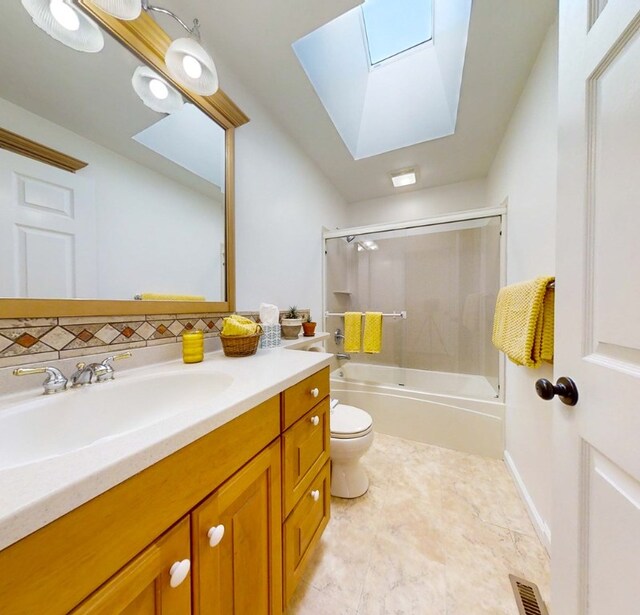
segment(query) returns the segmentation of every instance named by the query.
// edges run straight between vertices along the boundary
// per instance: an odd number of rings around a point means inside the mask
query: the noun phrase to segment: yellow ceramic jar
[[[197,363],[203,361],[204,357],[204,336],[202,331],[198,330],[194,330],[183,333],[182,337],[183,347],[183,359],[184,363]]]

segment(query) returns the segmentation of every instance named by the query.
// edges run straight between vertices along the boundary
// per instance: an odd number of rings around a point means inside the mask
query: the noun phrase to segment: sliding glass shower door
[[[386,313],[406,311],[406,319],[387,317],[383,318],[383,346],[380,355],[356,354],[352,361],[396,367],[392,372],[398,384],[408,386],[417,375],[415,371],[484,376],[497,393],[499,364],[498,353],[491,343],[493,311],[500,282],[500,240],[501,218],[497,216],[378,232],[369,232],[326,240],[326,308],[328,312],[341,314],[347,311],[380,311]],[[329,331],[345,327],[342,316],[329,316],[325,325]],[[341,352],[339,346],[331,345],[331,352]]]

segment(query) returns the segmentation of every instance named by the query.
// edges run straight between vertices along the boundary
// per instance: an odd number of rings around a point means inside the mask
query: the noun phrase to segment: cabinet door
[[[191,613],[191,587],[189,570],[190,566],[190,527],[188,516],[139,555],[72,612],[72,615],[182,615]]]
[[[193,580],[195,611],[203,615],[279,615],[282,611],[282,566],[280,440],[278,439],[226,482],[192,513],[192,551],[196,573]]]

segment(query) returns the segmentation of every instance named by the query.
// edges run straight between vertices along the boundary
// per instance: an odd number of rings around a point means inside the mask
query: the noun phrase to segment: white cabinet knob
[[[209,539],[209,543],[210,547],[214,547],[218,545],[221,541],[225,533],[225,529],[224,525],[220,524],[221,525],[211,527],[208,531],[207,535]]]
[[[318,501],[320,497],[320,491],[318,490],[312,490],[310,494],[314,501]]]
[[[315,398],[317,398],[319,394],[319,390],[318,388],[314,388],[310,390],[310,394]]]
[[[320,421],[319,416],[315,415],[317,416],[313,416],[310,418],[310,422],[315,426],[317,426],[318,425]]]
[[[190,571],[191,564],[189,558],[184,560],[180,561],[173,564],[170,569],[170,586],[174,588],[178,587],[187,577]]]

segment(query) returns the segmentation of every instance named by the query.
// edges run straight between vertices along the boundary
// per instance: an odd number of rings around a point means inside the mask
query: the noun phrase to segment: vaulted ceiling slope
[[[294,51],[354,160],[358,160],[453,134],[455,130],[472,0],[367,0],[365,4],[346,13],[294,43]],[[412,25],[417,31],[411,40],[403,40],[405,33],[410,33]],[[382,41],[387,45],[387,52],[373,51]],[[376,10],[381,11],[380,22],[375,22]],[[430,18],[435,13],[434,24]]]
[[[413,165],[419,167],[420,179],[413,189],[442,185],[486,176],[542,42],[557,13],[555,0],[473,0],[459,107],[455,134],[360,160],[353,159],[298,61],[291,45],[297,40],[361,3],[353,0],[235,0],[229,3],[218,0],[164,0],[163,5],[182,14],[192,12],[201,19],[203,42],[230,67],[315,162],[348,202],[353,202],[393,194],[388,172]]]

